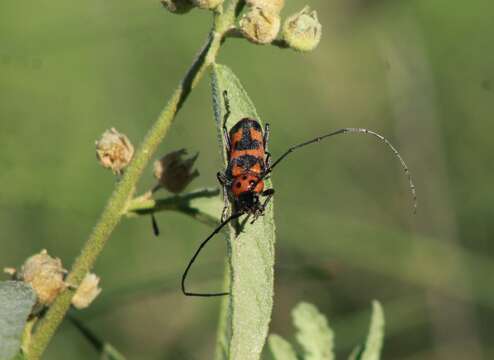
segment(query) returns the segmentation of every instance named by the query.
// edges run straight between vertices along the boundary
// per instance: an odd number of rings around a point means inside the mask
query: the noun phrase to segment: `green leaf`
[[[297,356],[291,344],[280,336],[275,334],[271,334],[268,339],[269,346],[273,359],[278,360],[297,360]]]
[[[326,317],[318,311],[318,309],[312,304],[302,302],[295,307],[292,313],[294,324],[298,331],[296,335],[297,340],[304,350],[304,360],[330,360],[334,359],[333,348],[334,335],[328,324]]]
[[[379,360],[383,343],[384,333],[384,327],[385,323],[383,311],[381,306],[378,301],[373,301],[372,308],[373,306],[370,328],[368,336],[366,342],[364,351],[360,359],[363,360]]]
[[[260,218],[252,225],[248,222],[237,237],[231,225],[230,230],[228,251],[230,274],[230,293],[229,302],[225,301],[223,306],[228,306],[227,321],[220,321],[226,325],[219,337],[219,346],[217,352],[217,358],[243,359],[247,360],[259,358],[268,333],[268,327],[271,317],[273,302],[273,280],[275,229],[273,214],[273,201],[268,207],[264,216]],[[223,91],[227,90],[231,110],[231,114],[226,125],[228,129],[241,119],[245,117],[254,118],[261,122],[253,104],[237,78],[228,67],[221,65],[213,65],[212,77],[213,106],[218,132],[218,136],[225,166],[226,162],[225,145],[222,132],[223,118],[225,111]],[[266,188],[272,187],[270,181],[266,181]],[[241,217],[240,222],[245,219]]]
[[[31,287],[23,282],[13,281],[0,282],[0,359],[4,360],[14,358],[19,352],[21,344],[21,337],[28,317],[36,301],[36,296]]]

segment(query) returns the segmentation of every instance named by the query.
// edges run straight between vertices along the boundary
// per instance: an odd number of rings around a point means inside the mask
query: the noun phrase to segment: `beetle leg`
[[[266,196],[266,198],[261,206],[260,206],[258,211],[254,214],[254,218],[251,222],[252,225],[260,216],[263,216],[266,208],[269,202],[273,196],[275,192],[275,190],[273,189],[267,189],[261,193],[262,196]]]
[[[266,156],[265,159],[265,163],[267,168],[270,168],[271,166],[271,153],[267,151],[265,151]]]

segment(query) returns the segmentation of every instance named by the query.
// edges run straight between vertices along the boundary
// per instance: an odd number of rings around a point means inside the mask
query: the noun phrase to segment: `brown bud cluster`
[[[254,43],[259,44],[267,44],[272,42],[276,37],[280,29],[281,20],[278,14],[267,9],[264,9],[256,6],[249,9],[248,13],[245,13],[239,23],[241,31],[245,38]]]
[[[131,162],[134,152],[134,148],[126,135],[118,132],[114,127],[104,132],[100,140],[96,141],[96,152],[97,158],[103,167],[111,169],[114,174],[122,175],[123,169]]]
[[[158,181],[160,186],[173,193],[181,193],[191,181],[199,175],[198,169],[191,171],[198,156],[198,153],[192,157],[184,160],[182,157],[188,153],[184,148],[183,149],[169,153],[154,163],[154,176]]]
[[[102,290],[99,286],[100,278],[93,273],[87,273],[83,280],[77,289],[71,301],[72,305],[77,309],[84,309],[88,307],[100,293]]]
[[[42,250],[39,254],[34,255],[28,258],[22,266],[19,272],[12,268],[7,268],[4,271],[12,275],[17,280],[30,284],[37,296],[37,301],[39,305],[47,306],[51,304],[55,299],[66,287],[64,280],[64,277],[67,272],[63,267],[60,259],[51,257],[46,250]]]
[[[244,37],[250,41],[257,44],[267,44],[276,39],[281,25],[280,13],[284,5],[284,0],[246,0],[247,10],[239,22],[240,30]]]

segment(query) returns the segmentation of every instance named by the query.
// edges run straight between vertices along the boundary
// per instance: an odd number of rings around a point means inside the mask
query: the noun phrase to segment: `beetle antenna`
[[[189,262],[182,276],[181,285],[182,291],[184,295],[189,296],[211,297],[229,295],[229,292],[211,293],[200,293],[190,292],[185,289],[185,281],[188,273],[192,265],[204,246],[206,245],[209,240],[213,238],[216,234],[220,232],[223,227],[231,221],[243,215],[243,212],[239,212],[232,215],[218,225],[216,229],[201,243]]]
[[[394,146],[383,136],[371,130],[363,128],[343,128],[333,132],[317,137],[313,139],[291,147],[267,168],[260,180],[261,180],[271,173],[274,167],[279,164],[282,160],[295,150],[314,143],[318,143],[322,140],[332,136],[349,133],[358,133],[371,135],[376,137],[388,146],[400,162],[408,180],[413,203],[413,212],[416,213],[417,209],[417,199],[415,186],[410,172],[404,160]]]

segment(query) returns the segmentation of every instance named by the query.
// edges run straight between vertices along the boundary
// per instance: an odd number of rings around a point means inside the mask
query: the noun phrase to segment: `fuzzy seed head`
[[[161,4],[169,11],[176,14],[183,14],[188,12],[195,6],[188,0],[161,0]]]
[[[77,309],[81,310],[87,308],[101,292],[102,290],[99,286],[100,278],[93,273],[88,273],[86,275],[77,289],[71,301],[72,305]]]
[[[250,41],[257,44],[267,44],[272,42],[276,37],[279,31],[281,22],[278,14],[258,7],[252,7],[242,18],[239,23],[242,34]]]
[[[97,158],[103,167],[111,169],[114,174],[120,175],[125,167],[129,164],[132,159],[134,152],[134,148],[127,136],[118,132],[114,127],[104,132],[100,140],[96,141],[96,152]]]
[[[246,0],[247,7],[248,6],[253,7],[257,7],[275,14],[279,14],[284,6],[285,0]]]
[[[30,284],[37,295],[39,305],[50,305],[55,299],[66,287],[64,280],[64,276],[67,271],[62,267],[62,263],[60,259],[51,257],[46,250],[42,250],[39,254],[34,255],[27,259],[23,265],[19,274],[17,274],[18,279]]]
[[[316,11],[311,11],[307,5],[302,11],[287,18],[283,26],[283,38],[291,48],[303,52],[311,51],[316,48],[320,41],[322,30],[322,26],[318,20]]]
[[[199,8],[203,9],[207,9],[209,10],[217,8],[218,6],[224,2],[224,0],[191,0],[192,3]]]
[[[154,176],[158,181],[160,186],[173,193],[181,193],[191,181],[199,175],[198,169],[191,171],[198,156],[198,153],[192,157],[187,159],[182,158],[188,152],[184,149],[183,149],[169,153],[154,163]]]

